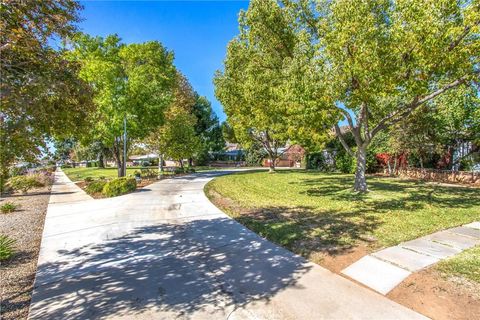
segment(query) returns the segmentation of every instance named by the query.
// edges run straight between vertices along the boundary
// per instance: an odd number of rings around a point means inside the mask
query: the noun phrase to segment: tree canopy
[[[325,95],[325,102],[331,104],[332,112],[339,112],[347,121],[356,143],[357,170],[354,190],[366,192],[365,168],[366,152],[373,138],[380,132],[406,119],[423,105],[430,106],[433,100],[449,91],[478,80],[480,44],[479,38],[480,10],[478,1],[381,0],[351,1],[347,0],[321,1],[282,1],[295,18],[291,23],[312,36],[310,46],[316,50],[314,62],[310,67],[311,72],[319,72],[321,76],[317,85]],[[342,140],[342,134],[337,124],[337,134]],[[344,144],[348,152],[353,155],[354,151]],[[432,108],[424,108],[425,113]]]
[[[106,146],[110,146],[119,170],[119,176],[123,175],[123,160],[121,154],[122,137],[124,122],[126,118],[129,139],[141,139],[145,137],[154,129],[163,124],[165,111],[172,101],[176,70],[173,64],[173,53],[166,50],[159,41],[151,41],[140,44],[122,44],[119,36],[113,35],[103,38],[80,34],[75,39],[73,43],[74,48],[68,55],[71,60],[80,62],[81,68],[78,75],[94,88],[94,100],[97,110],[88,117],[93,126],[88,139],[100,141]]]
[[[87,127],[86,117],[93,107],[89,85],[77,77],[78,64],[64,59],[64,50],[57,44],[73,35],[76,30],[75,23],[79,20],[78,11],[81,7],[77,1],[65,0],[56,1],[47,0],[45,1],[2,1],[0,8],[0,64],[1,70],[0,93],[0,146],[1,178],[5,179],[7,167],[15,161],[34,161],[45,145],[45,138],[53,136],[66,136],[74,132],[79,133]]]

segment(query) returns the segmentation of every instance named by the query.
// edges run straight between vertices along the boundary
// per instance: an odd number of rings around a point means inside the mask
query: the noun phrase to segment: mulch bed
[[[15,194],[7,196],[1,196],[0,205],[7,201],[12,202],[20,206],[15,212],[4,214],[0,214],[0,233],[8,236],[16,240],[15,246],[16,252],[14,256],[8,260],[0,262],[0,288],[1,292],[0,311],[0,319],[6,320],[11,319],[27,319],[32,291],[36,272],[37,262],[44,222],[50,195],[50,186],[30,191],[27,195]]]
[[[443,276],[432,267],[413,274],[406,279],[386,296],[395,301],[427,316],[436,320],[473,319],[477,319],[480,314],[480,284],[467,281],[461,278],[447,278]]]

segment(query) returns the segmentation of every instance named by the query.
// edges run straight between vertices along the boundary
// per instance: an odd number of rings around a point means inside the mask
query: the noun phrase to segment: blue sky
[[[214,98],[214,88],[212,82],[214,72],[222,67],[222,63],[225,56],[227,43],[238,33],[238,14],[240,10],[248,8],[248,1],[198,1],[81,1],[85,9],[80,13],[83,20],[79,25],[81,30],[91,35],[104,36],[115,33],[121,37],[124,43],[136,43],[151,40],[158,40],[175,53],[175,64],[180,71],[185,74],[194,88],[199,94],[207,97],[212,103],[213,108],[221,120],[225,119],[221,104]]]

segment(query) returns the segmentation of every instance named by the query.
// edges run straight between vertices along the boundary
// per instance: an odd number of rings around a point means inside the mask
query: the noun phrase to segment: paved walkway
[[[435,263],[441,260],[452,256],[464,250],[480,244],[480,222],[473,222],[473,223],[458,227],[442,231],[375,252],[362,258],[342,271],[342,273],[359,282],[383,294],[387,294],[389,292],[411,274]]]
[[[58,172],[46,219],[29,319],[273,319],[426,319],[417,313],[389,300],[385,297],[305,260],[263,239],[228,217],[207,200],[203,192],[204,185],[215,176],[226,173],[202,173],[161,181],[148,186],[144,190],[116,198],[93,200],[69,182],[62,173]]]

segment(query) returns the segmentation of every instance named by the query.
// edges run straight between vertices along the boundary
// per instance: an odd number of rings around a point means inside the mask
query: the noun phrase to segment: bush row
[[[45,187],[43,186],[50,185],[53,181],[53,177],[49,172],[45,171],[46,172],[38,172],[22,175],[14,176],[9,179],[6,185],[8,188],[14,191],[20,191],[26,194],[30,190],[34,188]]]
[[[89,182],[85,188],[85,191],[90,194],[96,194],[100,193],[107,197],[112,197],[122,195],[136,190],[136,179],[129,177],[123,177],[121,178],[116,178],[112,180],[97,180]]]

